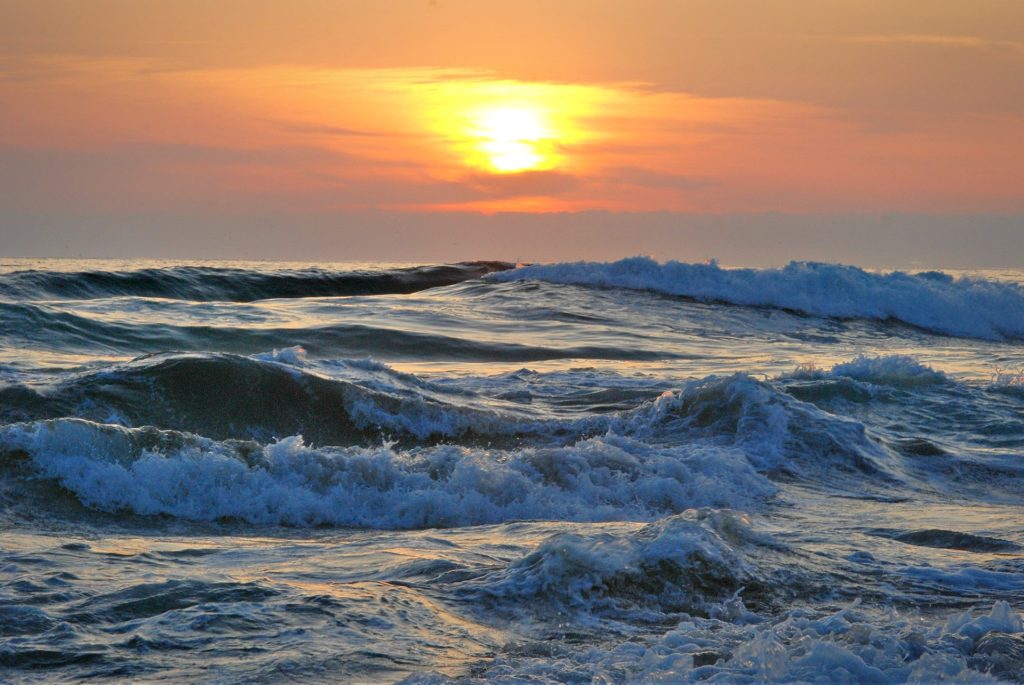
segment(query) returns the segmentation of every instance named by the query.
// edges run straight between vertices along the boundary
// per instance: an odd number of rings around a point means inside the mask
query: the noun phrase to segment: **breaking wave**
[[[760,468],[799,471],[821,465],[842,471],[878,471],[887,454],[866,434],[862,423],[831,414],[745,374],[692,380],[677,392],[666,392],[621,411],[577,417],[539,416],[512,402],[430,382],[370,360],[341,360],[330,364],[331,375],[321,373],[294,348],[247,358],[230,354],[158,355],[75,377],[51,387],[9,386],[0,390],[0,421],[25,422],[74,416],[101,423],[156,427],[199,434],[209,438],[269,441],[301,434],[312,445],[378,444],[384,439],[415,442],[457,440],[472,444],[508,437],[563,441],[611,433],[648,441],[675,444],[684,436],[742,448],[750,461]]]
[[[142,360],[117,371],[86,374],[47,393],[23,387],[6,389],[0,400],[24,415],[0,429],[0,452],[9,463],[21,463],[31,477],[56,482],[90,508],[204,520],[235,519],[255,524],[371,526],[381,528],[460,526],[525,519],[590,521],[649,520],[703,505],[751,510],[776,492],[772,478],[799,479],[815,486],[857,492],[888,487],[901,479],[899,456],[866,432],[862,423],[830,414],[747,375],[703,378],[626,410],[582,417],[539,417],[465,390],[446,388],[366,359],[334,363],[350,375],[345,380],[319,375],[296,349],[251,359],[227,355],[179,356]]]
[[[557,534],[544,541],[533,551],[505,568],[479,581],[481,595],[503,599],[539,600],[587,610],[624,603],[657,607],[659,612],[702,612],[710,602],[722,602],[742,589],[754,594],[765,587],[761,573],[745,551],[751,547],[772,545],[770,537],[754,531],[746,515],[729,510],[693,509],[665,518],[628,534],[581,535],[574,533]]]
[[[589,521],[616,520],[649,520],[696,506],[752,507],[775,490],[768,480],[754,471],[739,452],[704,444],[659,449],[618,435],[586,439],[564,447],[492,450],[446,445],[400,451],[391,446],[311,449],[297,436],[263,446],[248,442],[211,440],[190,434],[149,428],[132,429],[73,418],[0,427],[0,458],[6,464],[20,464],[29,478],[55,481],[87,506],[102,511],[171,516],[201,521],[236,520],[254,524],[301,526],[358,526],[382,529],[467,526],[521,519]]]
[[[947,375],[921,363],[912,357],[903,355],[867,356],[861,355],[850,361],[835,364],[831,369],[820,369],[810,364],[800,365],[791,373],[782,377],[786,379],[816,380],[831,379],[835,380],[845,378],[873,384],[909,388],[943,383],[947,381]]]
[[[616,287],[657,292],[711,302],[780,308],[817,316],[893,320],[940,334],[998,340],[1024,338],[1024,288],[1018,284],[969,278],[956,278],[940,272],[908,273],[874,273],[852,266],[794,261],[782,269],[723,269],[715,263],[691,264],[672,261],[661,264],[649,258],[637,257],[610,263],[583,262],[528,266],[494,275],[497,280],[535,280],[596,287]]]

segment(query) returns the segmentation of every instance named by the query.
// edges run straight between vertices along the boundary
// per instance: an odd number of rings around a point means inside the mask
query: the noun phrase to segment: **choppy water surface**
[[[633,261],[512,268],[496,261],[432,266],[6,261],[0,273],[0,681],[318,682],[322,681],[743,682],[1024,682],[1024,376],[1024,273],[880,274],[842,266],[795,264],[773,271]]]

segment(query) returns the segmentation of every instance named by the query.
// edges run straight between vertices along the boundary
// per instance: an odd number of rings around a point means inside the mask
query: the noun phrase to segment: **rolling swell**
[[[862,423],[838,417],[744,374],[692,381],[676,392],[668,392],[618,411],[585,415],[537,413],[517,403],[454,387],[437,385],[370,360],[338,360],[325,367],[305,361],[300,350],[292,349],[250,357],[227,354],[174,354],[143,357],[132,362],[74,376],[51,387],[12,385],[0,388],[0,422],[18,422],[77,417],[93,421],[185,431],[216,439],[250,439],[264,442],[300,434],[313,445],[377,444],[383,438],[418,442],[456,439],[468,443],[520,436],[558,442],[610,432],[647,441],[674,443],[684,436],[743,448],[748,461],[765,470],[799,473],[824,469],[855,475],[882,472],[892,456],[866,434]],[[592,400],[603,404],[602,395]]]
[[[996,340],[1024,340],[1024,288],[1020,284],[969,278],[957,278],[938,272],[911,274],[902,272],[874,273],[852,266],[794,261],[782,269],[724,269],[715,264],[690,264],[671,261],[661,264],[649,258],[638,257],[610,263],[584,262],[527,266],[495,275],[496,280],[537,280],[594,287],[614,287],[651,291],[709,302],[778,308],[811,315],[847,319],[894,320],[938,334]]]
[[[909,545],[966,551],[980,553],[1011,553],[1021,551],[1021,546],[1008,540],[970,533],[940,529],[926,529],[906,531],[887,530],[882,529],[868,532],[869,534],[890,538]]]
[[[492,412],[467,406],[452,406],[457,397],[441,395],[392,372],[388,386],[330,378],[271,361],[228,354],[156,355],[106,370],[83,374],[50,388],[40,389],[17,385],[0,388],[0,419],[6,422],[78,417],[96,421],[192,432],[216,439],[248,439],[264,441],[301,434],[313,444],[347,444],[375,442],[390,436],[420,439],[486,430],[500,420]],[[502,425],[507,432],[516,432],[517,426],[508,418]]]
[[[474,361],[526,362],[562,359],[600,359],[644,361],[679,358],[679,354],[653,349],[592,345],[582,345],[562,348],[507,342],[476,340],[457,336],[357,324],[330,324],[303,328],[211,325],[172,325],[157,323],[127,323],[100,320],[38,304],[0,302],[0,335],[16,345],[64,351],[116,353],[132,355],[172,351],[197,352],[213,349],[238,354],[251,354],[276,347],[301,346],[313,356],[379,356],[391,358],[463,360]]]
[[[335,271],[319,268],[262,271],[249,269],[199,266],[180,266],[123,271],[81,271],[73,272],[34,270],[17,271],[0,276],[0,296],[22,299],[87,299],[124,296],[132,296],[205,301],[223,301],[244,302],[275,298],[325,297],[389,294],[405,294],[456,283],[514,267],[509,263],[494,261],[473,261],[453,264],[374,270]]]

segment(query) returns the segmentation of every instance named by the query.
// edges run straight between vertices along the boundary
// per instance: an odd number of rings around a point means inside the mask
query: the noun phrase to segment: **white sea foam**
[[[885,448],[870,437],[860,422],[831,414],[782,392],[743,373],[727,377],[711,377],[689,383],[679,392],[666,392],[655,400],[623,415],[621,420],[613,424],[614,429],[633,436],[647,438],[665,436],[716,439],[741,450],[751,464],[762,470],[781,469],[798,473],[862,470],[869,471],[883,468],[889,457]]]
[[[852,266],[802,262],[793,262],[780,269],[724,269],[715,264],[691,264],[672,261],[662,264],[648,258],[638,257],[610,263],[583,262],[528,266],[490,276],[499,281],[538,279],[555,283],[647,290],[704,300],[744,305],[780,307],[813,315],[846,318],[894,319],[941,334],[991,339],[1024,338],[1024,288],[1017,284],[968,278],[956,279],[938,272],[911,274],[902,272],[874,273]]]
[[[259,448],[245,448],[187,435],[99,425],[79,420],[60,420],[0,427],[0,443],[5,451],[26,451],[37,476],[55,480],[88,506],[105,511],[129,510],[141,514],[165,514],[192,520],[238,519],[252,523],[310,526],[327,524],[396,528],[473,525],[518,519],[595,520],[648,520],[696,506],[723,506],[749,508],[774,492],[774,486],[754,470],[740,451],[705,443],[655,447],[633,439],[612,435],[582,440],[562,448],[531,448],[511,451],[474,449],[449,445],[401,451],[385,445],[377,448],[309,448],[296,436]]]
[[[819,368],[812,364],[802,364],[791,373],[783,375],[782,378],[818,379],[829,378],[849,378],[874,384],[914,387],[945,382],[948,378],[945,374],[919,362],[915,358],[905,355],[885,355],[873,356],[861,355],[849,361],[836,364],[829,369]]]
[[[554,645],[545,657],[504,657],[479,670],[481,676],[458,679],[463,683],[490,682],[595,682],[668,683],[701,682],[756,683],[955,683],[998,683],[1019,677],[1013,662],[999,662],[998,655],[974,654],[974,645],[991,631],[1019,632],[1020,618],[1005,602],[997,602],[989,614],[977,617],[968,612],[954,616],[945,624],[894,613],[887,617],[872,616],[853,606],[831,613],[813,613],[803,608],[785,612],[769,621],[755,615],[731,613],[729,618],[694,618],[683,620],[672,630],[653,640],[628,640],[612,647],[564,648]],[[404,685],[437,685],[452,681],[437,674],[420,674],[404,680]],[[964,626],[978,626],[969,635],[963,632]]]
[[[56,480],[88,506],[107,511],[126,510],[198,520],[233,518],[255,523],[295,525],[349,525],[395,528],[468,525],[522,519],[645,521],[696,506],[753,507],[776,491],[764,473],[781,470],[823,483],[850,473],[857,488],[871,485],[865,474],[884,468],[891,455],[867,435],[861,423],[830,414],[742,374],[691,382],[679,392],[668,392],[634,410],[580,421],[538,421],[428,402],[412,393],[388,409],[377,396],[351,400],[348,410],[354,421],[399,427],[412,434],[456,434],[469,429],[496,434],[533,433],[534,445],[513,449],[490,449],[460,445],[441,445],[399,450],[395,447],[309,447],[296,435],[267,445],[246,447],[173,431],[105,425],[82,420],[59,420],[7,425],[0,429],[0,450],[27,452],[38,475]]]
[[[770,538],[753,530],[746,515],[731,510],[693,510],[658,521],[630,534],[611,534],[583,535],[572,533],[557,534],[541,543],[534,551],[483,581],[483,592],[494,597],[523,599],[540,598],[586,609],[620,600],[653,604],[661,610],[696,609],[709,601],[727,598],[758,575],[741,551],[749,544],[770,544]]]
[[[307,351],[301,346],[297,345],[280,349],[274,348],[271,353],[263,353],[255,355],[251,358],[261,361],[276,362],[288,365],[302,367],[306,365],[308,358]]]
[[[975,640],[991,631],[998,631],[1011,634],[1024,632],[1024,623],[1020,614],[1014,611],[1006,601],[998,601],[989,614],[976,617],[969,611],[965,611],[950,618],[946,625],[946,631],[950,633],[956,633],[967,636]]]

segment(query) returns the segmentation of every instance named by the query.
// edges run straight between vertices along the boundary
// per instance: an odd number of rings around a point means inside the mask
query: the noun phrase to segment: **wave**
[[[338,271],[318,268],[267,270],[197,266],[181,266],[123,271],[76,271],[23,270],[0,275],[0,296],[16,299],[83,299],[130,296],[206,301],[246,302],[265,299],[396,294],[404,294],[457,283],[514,267],[509,263],[494,261],[472,261],[453,264],[374,270]]]
[[[76,376],[48,389],[14,385],[0,388],[0,420],[7,422],[77,417],[103,423],[156,427],[194,433],[216,439],[250,439],[264,442],[300,434],[313,445],[372,444],[387,438],[408,444],[454,440],[469,444],[527,438],[541,442],[574,440],[608,433],[673,444],[685,439],[715,441],[742,449],[751,463],[762,469],[799,473],[827,468],[848,474],[878,473],[889,455],[866,434],[863,424],[828,413],[744,374],[691,381],[677,392],[667,391],[624,410],[559,418],[501,398],[426,381],[370,360],[338,360],[327,367],[306,361],[300,349],[293,348],[248,358],[231,354],[157,355]],[[604,394],[592,399],[603,407]]]
[[[993,537],[942,529],[925,529],[905,531],[884,529],[870,530],[870,534],[892,539],[909,545],[983,553],[1010,553],[1022,551],[1021,546],[1011,541]]]
[[[791,380],[788,385],[758,380],[744,374],[700,379],[620,409],[579,413],[578,405],[561,411],[507,400],[488,386],[422,379],[371,360],[309,361],[298,348],[250,357],[223,354],[162,355],[79,375],[52,387],[7,386],[0,394],[0,452],[27,454],[35,473],[60,484],[93,508],[209,520],[226,517],[251,522],[289,525],[456,526],[530,518],[577,520],[645,520],[696,506],[755,507],[775,494],[777,482],[791,482],[845,496],[904,498],[911,489],[965,495],[969,486],[986,496],[1019,483],[1019,470],[1011,462],[976,459],[969,450],[948,451],[921,436],[924,428],[869,431],[865,424],[798,399],[800,388],[835,382],[832,373],[856,373],[875,382],[907,382],[907,392],[932,392],[918,377],[945,384],[941,401],[960,387],[905,359],[859,360],[835,366],[823,380]],[[182,486],[169,501],[160,490],[168,481]],[[113,485],[93,491],[99,481]]]
[[[748,597],[768,589],[748,551],[753,546],[772,546],[770,538],[754,531],[747,516],[734,511],[702,509],[689,511],[657,521],[632,533],[584,535],[573,533],[559,533],[545,540],[533,551],[504,569],[487,576],[470,586],[480,595],[505,600],[539,600],[587,610],[627,603],[656,607],[659,612],[701,612],[710,602],[721,602],[743,589]]]
[[[145,360],[115,371],[88,374],[46,396],[24,388],[5,389],[0,404],[42,414],[0,428],[0,452],[26,457],[32,474],[58,483],[92,508],[204,520],[231,518],[258,524],[400,527],[459,526],[521,519],[596,520],[647,520],[696,506],[754,507],[776,493],[771,478],[798,479],[815,486],[860,493],[899,482],[898,456],[868,435],[861,423],[829,414],[748,376],[703,379],[627,410],[578,418],[539,416],[470,393],[450,390],[368,360],[347,362],[350,379],[327,378],[313,372],[297,350],[287,350],[256,360],[225,355],[183,356]],[[313,436],[318,447],[308,446],[297,431]]]
[[[210,350],[248,354],[276,347],[300,346],[314,355],[350,356],[373,355],[424,360],[437,359],[470,361],[527,362],[563,359],[600,359],[634,361],[650,361],[680,358],[677,354],[652,348],[605,345],[578,345],[559,348],[510,342],[476,340],[461,336],[398,330],[390,327],[355,324],[332,324],[300,328],[215,325],[177,325],[149,323],[104,321],[36,303],[9,303],[0,301],[0,335],[8,345],[68,352],[93,352],[130,354]]]
[[[298,526],[356,526],[383,529],[468,526],[522,519],[587,521],[650,520],[697,506],[752,508],[773,493],[775,488],[746,462],[741,452],[705,444],[656,447],[614,435],[581,440],[564,447],[499,450],[446,445],[400,450],[393,446],[310,448],[297,436],[263,446],[251,442],[217,441],[182,432],[101,424],[74,418],[0,426],[0,464],[31,480],[57,483],[88,507],[106,512],[128,512],[203,521],[234,520],[255,524]]]
[[[792,373],[782,375],[782,379],[816,380],[831,379],[836,380],[845,378],[877,385],[885,385],[903,388],[912,388],[945,383],[948,379],[946,374],[921,363],[911,356],[903,355],[887,355],[873,356],[861,355],[850,361],[837,363],[829,369],[819,368],[812,364],[799,365]]]
[[[458,680],[473,685],[494,682],[574,682],[679,683],[702,682],[754,683],[989,683],[1019,682],[1024,655],[1021,618],[1006,601],[995,601],[988,612],[977,616],[969,610],[951,617],[944,623],[938,617],[922,617],[912,611],[879,615],[856,602],[835,612],[799,607],[768,617],[748,612],[738,598],[710,607],[716,615],[684,617],[674,628],[656,637],[632,637],[617,644],[614,638],[582,650],[577,642],[550,639],[543,650],[514,652],[482,665],[472,677]],[[406,685],[438,685],[452,681],[441,674],[422,674],[401,681]]]
[[[302,353],[294,348],[252,358],[228,354],[186,354],[156,355],[76,376],[47,389],[15,385],[0,388],[0,420],[9,422],[74,417],[133,426],[151,426],[200,434],[215,439],[247,439],[265,442],[301,433],[314,444],[378,443],[386,438],[422,440],[460,436],[470,439],[473,434],[507,435],[538,430],[537,426],[509,412],[500,415],[491,410],[473,405],[473,396],[460,396],[366,359],[336,362],[334,371],[347,373],[350,379],[332,378],[301,367]]]
[[[689,382],[680,392],[666,392],[654,400],[623,414],[612,424],[613,430],[638,437],[656,440],[705,439],[723,442],[742,450],[750,462],[761,471],[808,479],[812,481],[856,487],[871,487],[898,480],[891,452],[869,435],[863,423],[827,412],[810,403],[799,400],[769,383],[738,373],[728,377],[713,376]]]
[[[830,368],[820,368],[812,363],[799,364],[792,372],[782,374],[776,379],[789,394],[826,409],[833,409],[838,406],[836,402],[851,402],[869,407],[877,403],[907,402],[907,394],[947,386],[953,393],[960,388],[945,374],[919,362],[912,357],[903,355],[862,356],[849,361],[838,363]]]
[[[996,340],[1018,340],[1024,337],[1024,287],[1017,284],[970,278],[955,278],[941,272],[875,274],[853,266],[795,261],[780,269],[724,269],[715,264],[690,264],[671,261],[661,264],[649,258],[636,257],[611,263],[583,262],[527,266],[491,276],[499,281],[535,280],[595,287],[616,287],[657,292],[705,301],[741,305],[774,307],[817,316],[899,321],[938,334]]]

